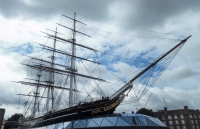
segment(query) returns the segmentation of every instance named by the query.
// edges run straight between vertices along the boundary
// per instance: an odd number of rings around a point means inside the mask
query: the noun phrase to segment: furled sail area
[[[74,29],[70,29],[71,32],[72,30],[73,36],[69,38],[64,37],[67,36],[58,32],[56,27],[55,31],[51,30],[47,33],[43,32],[48,40],[44,44],[40,43],[36,43],[42,48],[40,55],[34,56],[29,56],[30,60],[28,63],[24,63],[23,65],[27,66],[27,72],[28,78],[22,81],[17,82],[33,88],[28,94],[18,94],[28,97],[25,102],[24,116],[32,117],[39,116],[43,114],[53,112],[77,105],[81,102],[91,101],[101,98],[101,96],[105,96],[103,92],[99,86],[99,82],[105,82],[105,80],[101,79],[99,75],[99,71],[97,69],[94,73],[94,70],[100,63],[89,56],[86,58],[78,54],[77,50],[82,49],[86,49],[94,53],[98,51],[97,50],[86,46],[76,42],[75,37],[75,33],[82,33]],[[83,67],[77,71],[77,65]],[[97,91],[95,95],[93,91]],[[60,24],[63,27],[67,27],[65,26]],[[89,67],[84,64],[90,65]]]

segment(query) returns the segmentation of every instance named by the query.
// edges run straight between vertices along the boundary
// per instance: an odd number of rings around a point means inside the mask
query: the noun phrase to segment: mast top
[[[78,22],[82,24],[87,26],[88,25],[84,23],[75,19],[68,16],[62,14],[62,16],[63,16],[75,21],[76,22]],[[76,14],[76,13],[77,12],[73,13]]]

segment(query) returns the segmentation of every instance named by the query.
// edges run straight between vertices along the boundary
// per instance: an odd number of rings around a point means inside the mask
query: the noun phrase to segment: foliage
[[[17,128],[17,125],[12,125],[12,122],[18,122],[18,119],[23,116],[22,114],[17,114],[17,113],[11,116],[10,118],[7,119],[6,121],[8,121],[7,124],[5,124],[4,129],[9,129],[11,126],[12,128]],[[11,122],[11,121],[13,121]],[[10,122],[9,122],[10,121]]]
[[[152,110],[145,108],[141,108],[135,113],[142,114],[154,117],[154,115],[152,111]]]

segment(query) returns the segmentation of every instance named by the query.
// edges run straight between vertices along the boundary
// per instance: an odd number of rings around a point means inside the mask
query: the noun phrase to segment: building
[[[2,126],[4,118],[5,109],[1,109],[0,107],[0,129],[4,126]]]
[[[166,107],[164,107],[164,110],[158,110],[157,112],[153,112],[154,116],[158,118],[161,121],[167,125],[171,129],[200,129],[200,113],[199,109],[196,110],[192,109],[188,109],[188,106],[184,106],[184,109],[169,110],[168,111]]]
[[[103,117],[90,118],[86,119],[78,120],[70,122],[65,128],[66,129],[76,129],[74,128],[81,129],[87,129],[85,128],[94,129],[169,129],[168,127],[159,120],[156,118],[140,114],[135,114],[133,113],[129,114],[121,113],[123,114],[105,116]]]
[[[4,118],[1,126],[0,129],[4,129],[5,120]]]

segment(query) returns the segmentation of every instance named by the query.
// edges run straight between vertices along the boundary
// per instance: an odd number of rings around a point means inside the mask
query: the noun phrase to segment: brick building
[[[188,107],[186,106],[184,106],[184,109],[169,110],[168,111],[166,107],[164,107],[164,110],[158,110],[157,112],[153,112],[154,116],[161,120],[164,123],[171,129],[200,129],[200,113],[199,109],[196,110],[192,109],[188,109]]]

